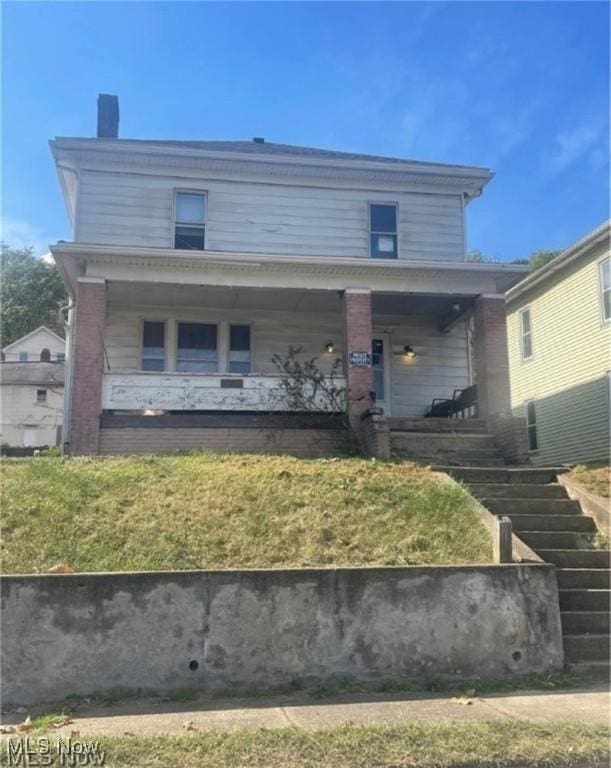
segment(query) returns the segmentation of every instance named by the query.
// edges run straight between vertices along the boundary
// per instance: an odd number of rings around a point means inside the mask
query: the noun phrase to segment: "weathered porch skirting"
[[[262,688],[299,682],[305,684],[342,678],[368,680],[468,676],[496,677],[514,674],[551,673],[562,669],[563,655],[555,569],[548,564],[489,565],[279,570],[112,573],[2,577],[2,640],[3,704],[24,705],[119,689],[126,692]]]

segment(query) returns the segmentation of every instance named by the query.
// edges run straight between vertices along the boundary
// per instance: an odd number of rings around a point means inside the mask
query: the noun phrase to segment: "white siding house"
[[[73,229],[73,241],[56,243],[51,249],[72,298],[66,435],[73,453],[100,451],[104,431],[130,421],[147,430],[158,419],[177,428],[224,412],[227,426],[236,414],[281,412],[276,356],[286,357],[289,347],[299,347],[302,359],[313,358],[328,376],[338,358],[337,385],[346,385],[351,416],[373,402],[391,417],[421,417],[436,397],[448,397],[479,377],[472,347],[474,307],[479,299],[503,304],[502,294],[525,273],[521,266],[471,264],[465,261],[465,209],[494,176],[488,169],[337,152],[254,141],[147,141],[118,139],[118,109],[110,97],[100,97],[102,134],[93,139],[57,138],[50,143]],[[145,426],[139,416],[151,414]]]

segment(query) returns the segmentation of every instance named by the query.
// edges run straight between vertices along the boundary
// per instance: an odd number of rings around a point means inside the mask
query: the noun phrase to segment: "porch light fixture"
[[[415,350],[409,345],[405,345],[404,348],[404,353],[407,358],[413,358],[417,355],[416,354]]]
[[[328,341],[325,346],[327,352],[332,354],[335,350],[334,342],[332,341]]]

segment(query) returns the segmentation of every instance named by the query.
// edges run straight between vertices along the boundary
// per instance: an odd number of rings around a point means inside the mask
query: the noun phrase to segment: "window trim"
[[[368,257],[369,259],[384,260],[384,259],[398,261],[399,257],[400,230],[399,205],[399,201],[383,200],[367,200],[367,237]],[[371,209],[372,205],[389,206],[395,207],[396,229],[395,233],[387,232],[376,233],[372,232]],[[394,235],[396,238],[396,255],[391,257],[372,256],[371,239],[372,234],[383,234]]]
[[[606,255],[598,260],[598,292],[600,308],[600,315],[602,326],[611,323],[611,314],[607,317],[605,317],[605,309],[604,296],[605,292],[603,278],[603,266],[607,261],[611,264],[611,256]],[[611,285],[610,288],[606,291],[611,291]]]
[[[519,311],[520,348],[521,360],[523,362],[528,362],[534,358],[533,329],[531,305],[527,305]],[[523,315],[528,312],[530,330],[525,334],[523,327]],[[525,335],[529,335],[530,341],[530,354],[527,356],[525,355],[524,340]]]
[[[539,449],[539,435],[537,425],[538,420],[536,402],[536,398],[531,398],[524,401],[524,408],[526,421],[527,437],[529,453],[536,453]],[[535,439],[537,446],[536,448],[530,448],[530,429],[534,428]],[[529,424],[528,408],[528,406],[532,404],[534,411],[534,422]]]
[[[190,249],[176,249],[175,242],[177,225],[195,229],[201,229],[203,226],[203,250],[206,250],[207,246],[208,214],[208,205],[209,199],[208,190],[181,188],[173,188],[173,195],[172,225],[171,234],[171,247],[175,250],[192,250]],[[179,194],[187,194],[203,196],[205,198],[204,213],[204,221],[202,225],[184,224],[177,222],[177,199]]]

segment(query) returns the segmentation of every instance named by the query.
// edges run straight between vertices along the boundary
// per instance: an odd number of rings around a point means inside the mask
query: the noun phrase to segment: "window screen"
[[[217,358],[217,326],[213,324],[191,323],[178,323],[178,342],[176,370],[184,372],[214,372],[218,371]]]
[[[144,321],[143,326],[142,363],[142,370],[147,371],[163,371],[165,360],[165,323],[162,321]]]
[[[229,361],[229,371],[233,373],[250,373],[251,369],[251,330],[249,325],[230,325],[230,332]]]

